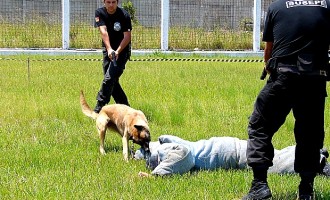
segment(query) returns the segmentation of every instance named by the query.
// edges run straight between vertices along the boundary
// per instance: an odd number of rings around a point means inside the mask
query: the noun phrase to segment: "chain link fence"
[[[206,50],[243,50],[252,49],[253,41],[252,35],[253,19],[253,0],[247,0],[236,1],[224,0],[170,0],[169,44],[169,48],[173,50],[191,50],[195,49]],[[1,0],[0,5],[0,48],[61,48],[62,44],[62,7],[61,0]],[[135,10],[132,37],[132,45],[133,49],[160,49],[161,39],[160,27],[161,21],[161,0],[119,0],[119,5],[122,6],[129,1],[132,3],[130,9]],[[98,30],[94,26],[94,12],[96,8],[103,6],[103,0],[70,0],[70,48],[77,49],[98,49],[102,46]],[[268,6],[272,0],[264,0],[262,3],[262,13],[265,13]]]

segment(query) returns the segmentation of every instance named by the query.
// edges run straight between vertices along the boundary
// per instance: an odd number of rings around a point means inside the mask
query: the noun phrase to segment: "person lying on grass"
[[[182,174],[197,170],[233,169],[244,169],[248,168],[246,156],[247,141],[232,137],[215,137],[205,140],[201,140],[194,142],[188,141],[172,135],[161,135],[157,142],[151,142],[149,145],[151,153],[151,156],[146,156],[144,150],[140,149],[135,152],[134,159],[146,159],[147,167],[152,170],[151,174],[144,172],[139,172],[139,176],[146,177],[153,175],[162,176],[176,174]],[[275,150],[275,155],[273,161],[273,165],[267,172],[274,173],[278,173],[282,174],[287,173],[295,173],[294,168],[295,146],[289,146],[280,150]],[[328,177],[330,177],[330,166],[327,160],[329,154],[326,149],[320,149],[321,159],[321,168],[319,173]]]

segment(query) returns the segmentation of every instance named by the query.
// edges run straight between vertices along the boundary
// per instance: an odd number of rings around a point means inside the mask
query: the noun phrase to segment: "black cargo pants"
[[[126,95],[119,82],[119,77],[123,74],[128,58],[128,54],[124,52],[120,53],[117,62],[117,67],[115,67],[113,63],[108,56],[107,50],[103,50],[103,68],[104,78],[102,82],[100,90],[97,95],[96,100],[102,104],[104,105],[109,103],[111,96],[113,97],[114,101],[118,104],[124,104],[129,106],[128,100]]]
[[[295,120],[294,129],[294,133],[296,144],[295,161],[294,165],[296,173],[303,172],[317,172],[320,168],[320,150],[323,146],[324,138],[324,115],[325,99],[327,95],[326,90],[326,76],[321,76],[301,75],[290,72],[280,73],[282,72],[273,72],[266,84],[260,92],[257,98],[254,106],[254,110],[250,118],[248,126],[248,134],[249,136],[247,148],[247,161],[249,166],[254,167],[269,167],[273,165],[272,161],[274,156],[274,148],[272,144],[272,137],[285,121],[286,118],[292,109]]]

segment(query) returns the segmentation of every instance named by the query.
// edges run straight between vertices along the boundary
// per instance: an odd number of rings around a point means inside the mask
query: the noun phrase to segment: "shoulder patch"
[[[95,22],[99,22],[99,17],[95,17]]]

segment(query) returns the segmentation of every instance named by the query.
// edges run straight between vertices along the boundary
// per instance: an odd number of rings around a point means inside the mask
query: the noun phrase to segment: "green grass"
[[[147,171],[144,162],[132,160],[127,163],[123,162],[121,140],[116,133],[108,132],[106,140],[107,155],[103,156],[98,152],[99,140],[94,122],[82,114],[79,103],[79,91],[83,88],[87,100],[92,107],[95,103],[95,97],[102,79],[101,61],[82,61],[77,57],[56,57],[60,60],[42,61],[55,57],[31,56],[28,71],[27,56],[12,57],[8,60],[0,60],[0,103],[1,107],[0,128],[0,199],[151,199],[239,199],[249,191],[252,172],[247,170],[232,170],[202,171],[181,176],[175,175],[171,177],[145,179],[137,177],[138,171]],[[166,62],[130,61],[120,81],[128,96],[131,106],[142,110],[148,116],[153,142],[162,134],[172,134],[191,141],[217,136],[232,136],[247,140],[247,128],[248,118],[252,111],[254,99],[265,82],[258,80],[263,63],[221,62],[189,62],[172,61]],[[295,175],[281,175],[270,174],[269,183],[275,199],[295,199],[299,177]],[[284,125],[274,137],[274,146],[279,149],[295,143],[292,131],[294,121],[291,114]],[[329,179],[317,177],[315,184],[317,199],[330,199]],[[326,109],[326,132],[325,147],[330,148],[329,122],[330,116]],[[99,59],[102,55],[91,57]],[[156,57],[165,55],[153,55]]]

